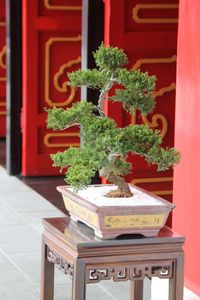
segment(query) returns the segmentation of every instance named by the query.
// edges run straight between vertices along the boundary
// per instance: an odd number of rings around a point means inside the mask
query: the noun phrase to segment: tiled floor
[[[22,182],[17,178],[8,176],[4,169],[0,166],[0,300],[39,300],[40,280],[40,256],[42,224],[42,218],[47,217],[56,217],[63,216],[63,213],[54,206],[43,197]],[[102,284],[89,285],[87,289],[87,300],[94,300],[98,298],[100,300],[129,300],[129,283],[127,282],[117,284],[109,281],[102,281]],[[151,290],[149,281],[144,282],[146,286],[144,300],[167,300],[167,282],[156,280],[153,281]],[[55,280],[56,284],[55,289],[55,300],[70,300],[71,295],[71,280],[60,272],[56,270],[56,275]],[[185,300],[198,300],[200,299],[186,290]]]

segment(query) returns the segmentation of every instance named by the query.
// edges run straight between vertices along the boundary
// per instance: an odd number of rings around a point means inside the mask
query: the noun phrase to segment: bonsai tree
[[[117,190],[109,192],[106,196],[111,197],[128,197],[132,196],[130,188],[123,177],[132,170],[132,166],[127,160],[127,154],[136,154],[142,157],[150,164],[156,164],[158,171],[166,170],[178,162],[180,157],[179,153],[173,148],[165,148],[161,147],[162,142],[159,130],[153,130],[146,125],[130,125],[123,128],[119,128],[114,120],[105,115],[103,109],[105,99],[121,102],[125,111],[133,114],[137,108],[141,113],[145,115],[153,111],[155,105],[154,96],[155,84],[156,78],[138,70],[129,70],[123,67],[128,63],[127,57],[123,50],[115,47],[105,47],[102,43],[97,51],[93,54],[97,68],[85,70],[79,70],[68,74],[71,86],[79,87],[84,85],[93,89],[99,89],[100,93],[97,107],[86,101],[82,101],[74,104],[69,108],[65,109],[61,108],[47,109],[48,117],[47,121],[48,127],[58,131],[76,125],[80,126],[82,142],[80,148],[71,147],[63,152],[59,152],[51,155],[55,167],[67,168],[66,175],[66,182],[72,186],[76,191],[85,187],[90,184],[93,177],[98,170],[101,177],[105,177],[110,182],[117,186]],[[112,87],[112,96],[108,97],[108,93]]]

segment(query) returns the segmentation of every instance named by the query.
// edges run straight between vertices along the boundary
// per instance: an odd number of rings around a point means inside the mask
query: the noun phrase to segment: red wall
[[[186,236],[186,240],[185,251],[186,255],[185,272],[185,285],[200,295],[200,276],[199,272],[200,266],[200,123],[199,119],[200,111],[200,17],[200,0],[181,0],[179,8],[179,21],[178,44],[177,77],[176,119],[175,132],[175,147],[179,149],[182,155],[181,163],[175,168],[174,177],[174,202],[177,206],[173,215],[173,228]]]

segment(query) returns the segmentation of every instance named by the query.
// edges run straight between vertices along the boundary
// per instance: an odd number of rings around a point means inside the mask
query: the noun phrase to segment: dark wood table
[[[52,218],[44,219],[44,231],[42,239],[42,263],[41,286],[41,300],[53,300],[54,296],[54,265],[72,278],[72,300],[84,300],[85,296],[86,284],[96,283],[105,280],[112,280],[115,282],[131,280],[130,300],[143,300],[143,281],[145,276],[149,278],[156,277],[169,279],[169,300],[183,300],[183,288],[184,254],[182,248],[185,238],[177,234],[168,227],[164,227],[160,232],[158,237],[146,238],[139,236],[132,235],[111,240],[102,240],[94,236],[93,231],[83,224],[70,221],[70,217],[64,218]]]

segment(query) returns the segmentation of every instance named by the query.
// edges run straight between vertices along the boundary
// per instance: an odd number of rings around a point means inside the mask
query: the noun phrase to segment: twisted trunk
[[[117,186],[117,190],[116,190],[111,191],[104,196],[108,197],[130,197],[133,195],[128,184],[129,183],[126,183],[125,179],[119,176],[114,174],[112,171],[114,165],[116,160],[119,158],[119,154],[110,154],[109,157],[108,161],[109,161],[107,166],[103,168],[99,171],[100,176],[104,177],[110,182],[116,185]]]
[[[131,197],[133,195],[128,184],[125,182],[124,178],[123,178],[112,173],[108,175],[107,178],[109,181],[109,182],[113,183],[117,186],[117,190],[114,190],[109,192],[104,196],[109,197],[121,197],[119,198],[126,197]]]

